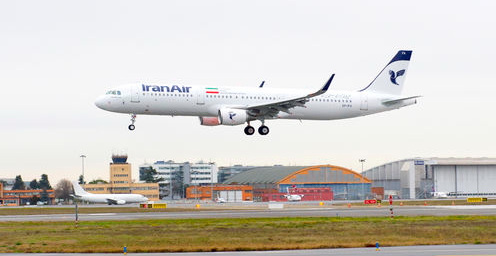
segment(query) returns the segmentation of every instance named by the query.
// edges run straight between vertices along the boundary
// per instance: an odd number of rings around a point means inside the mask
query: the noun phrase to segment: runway
[[[237,210],[222,210],[171,212],[152,212],[130,213],[111,212],[107,213],[79,214],[79,221],[85,221],[116,220],[160,219],[189,219],[212,218],[241,218],[284,217],[354,217],[379,216],[390,217],[390,211],[388,207],[357,207],[347,208],[339,207],[337,208],[298,208],[276,209],[259,209]],[[393,210],[395,216],[437,216],[460,215],[496,215],[496,206],[488,205],[490,206],[409,206],[395,207]],[[75,214],[47,214],[45,215],[6,215],[0,216],[0,221],[71,221],[75,220]]]
[[[232,252],[202,252],[180,253],[129,253],[135,256],[173,255],[178,256],[222,256],[226,255],[245,256],[258,256],[262,255],[281,256],[319,256],[324,255],[341,256],[356,255],[367,256],[371,255],[392,256],[441,256],[460,255],[471,256],[476,255],[480,256],[485,255],[491,255],[496,256],[496,244],[489,244],[487,245],[448,245],[426,246],[387,247],[382,248],[378,251],[374,248],[357,248],[335,249],[298,250],[278,251],[254,251]],[[42,253],[37,256],[80,256],[89,254],[74,253],[76,254],[54,253],[50,254]],[[17,253],[13,254],[7,253],[2,256],[22,256],[27,254]],[[91,253],[92,256],[97,256],[112,255],[107,253]],[[121,253],[113,255],[122,255]]]

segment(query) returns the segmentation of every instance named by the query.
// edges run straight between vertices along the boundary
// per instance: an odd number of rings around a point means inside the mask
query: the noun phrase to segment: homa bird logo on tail
[[[396,81],[397,78],[404,75],[405,73],[405,69],[401,70],[400,70],[395,73],[394,71],[390,70],[389,69],[390,79],[393,84],[399,85]]]

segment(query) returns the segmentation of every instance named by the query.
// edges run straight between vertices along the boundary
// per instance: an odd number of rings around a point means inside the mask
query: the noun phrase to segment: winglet
[[[331,83],[335,75],[336,74],[332,74],[328,81],[326,83],[321,89],[314,93],[307,95],[306,98],[310,98],[326,93],[326,92],[330,86]]]
[[[321,91],[326,92],[330,86],[331,83],[335,75],[336,74],[332,74],[331,76],[325,85],[322,87]]]
[[[262,82],[259,87],[260,88],[262,88],[265,82],[266,81],[262,81]]]

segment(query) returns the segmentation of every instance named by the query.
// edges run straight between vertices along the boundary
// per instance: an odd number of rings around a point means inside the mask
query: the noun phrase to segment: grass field
[[[482,243],[496,243],[496,216],[450,216],[446,217],[400,217],[393,219],[381,217],[357,218],[272,218],[228,219],[162,220],[108,221],[82,222],[76,228],[73,222],[0,222],[0,252],[122,252],[123,247],[127,246],[129,252],[170,252],[203,251],[270,250],[320,248],[357,247],[374,246],[377,241],[383,246]]]

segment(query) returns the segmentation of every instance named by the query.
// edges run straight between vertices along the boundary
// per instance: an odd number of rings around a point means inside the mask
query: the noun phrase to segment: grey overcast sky
[[[411,157],[495,157],[496,127],[495,109],[496,1],[292,1],[288,0],[222,1],[1,1],[0,6],[0,123],[0,178],[13,178],[20,173],[26,182],[47,173],[53,185],[61,178],[76,179],[81,172],[81,153],[86,155],[86,179],[108,178],[108,166],[112,153],[127,153],[136,179],[139,164],[158,160],[191,161],[214,161],[220,166],[233,164],[254,165],[298,165],[333,164],[360,171],[359,158],[366,158],[365,169],[388,162]],[[333,121],[304,121],[282,120],[267,122],[272,132],[267,136],[245,136],[242,127],[202,127],[196,117],[138,116],[135,132],[127,131],[130,117],[97,109],[93,101],[111,87],[130,82],[149,82],[217,86],[258,86],[263,79],[266,87],[318,89],[333,73],[337,73],[331,89],[358,90],[366,86],[399,49],[414,50],[403,94],[423,96],[417,105],[361,118]]]

